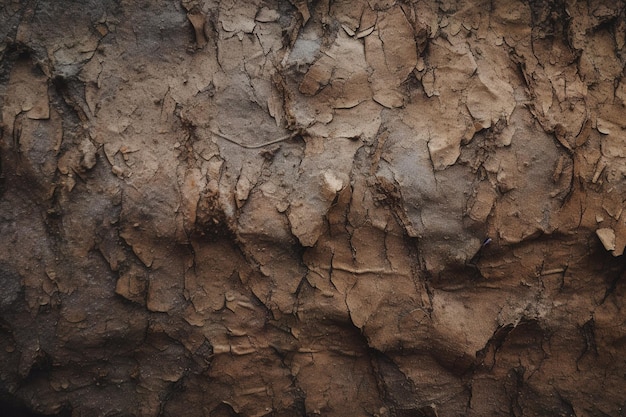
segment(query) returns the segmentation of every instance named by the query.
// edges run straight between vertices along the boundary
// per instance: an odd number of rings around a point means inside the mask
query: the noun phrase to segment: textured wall
[[[616,1],[181,0],[17,1],[0,3],[0,401],[4,407],[71,416],[517,416],[626,416],[626,317],[623,251],[626,244],[626,165],[625,2]]]

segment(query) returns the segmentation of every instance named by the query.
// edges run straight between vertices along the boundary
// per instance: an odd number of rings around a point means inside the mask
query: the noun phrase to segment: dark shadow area
[[[59,413],[53,414],[43,414],[35,412],[30,409],[21,401],[10,395],[5,392],[0,392],[0,417],[41,417],[45,416],[50,417],[70,417],[72,413],[69,408],[62,409]]]

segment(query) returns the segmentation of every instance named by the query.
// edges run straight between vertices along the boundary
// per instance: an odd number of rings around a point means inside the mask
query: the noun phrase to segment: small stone
[[[596,230],[596,234],[599,238],[603,245],[607,251],[614,251],[616,247],[615,244],[615,233],[613,229],[609,228],[601,228]]]
[[[610,134],[612,129],[611,130],[612,124],[611,123],[602,119],[598,118],[596,124],[597,131],[601,133],[601,134],[608,135]]]
[[[116,165],[113,165],[111,169],[112,173],[119,177],[119,178],[123,178],[124,174],[124,169]]]

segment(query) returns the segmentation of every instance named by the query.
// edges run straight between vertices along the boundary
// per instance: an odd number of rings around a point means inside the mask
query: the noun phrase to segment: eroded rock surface
[[[17,0],[0,4],[0,401],[4,406],[51,415],[224,416],[555,416],[618,416],[626,414],[626,319],[623,251],[626,245],[626,162],[625,5],[623,1],[521,1],[267,0],[97,1],[73,2]]]

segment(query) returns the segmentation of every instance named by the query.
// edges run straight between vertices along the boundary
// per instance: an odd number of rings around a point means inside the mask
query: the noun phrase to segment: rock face
[[[0,409],[70,416],[595,416],[626,416],[626,287],[623,254],[626,243],[626,82],[626,19],[624,1],[284,0],[92,0],[76,2],[16,0],[0,5]]]

